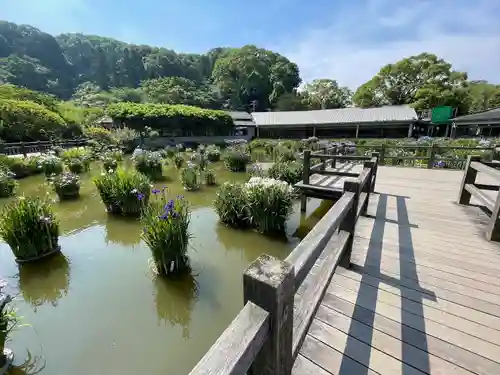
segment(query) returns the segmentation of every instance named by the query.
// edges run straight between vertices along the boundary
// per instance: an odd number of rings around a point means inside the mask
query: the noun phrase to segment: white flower
[[[134,194],[138,193],[138,190],[136,189],[134,189],[130,191],[132,192],[130,193]]]

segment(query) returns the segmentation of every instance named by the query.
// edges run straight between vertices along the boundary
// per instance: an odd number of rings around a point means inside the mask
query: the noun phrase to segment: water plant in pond
[[[167,158],[173,158],[176,153],[178,152],[177,148],[172,147],[168,146],[166,147],[165,147],[164,151]]]
[[[109,173],[104,173],[94,178],[94,182],[104,204],[107,212],[114,214],[119,214],[127,216],[139,216],[144,205],[148,203],[150,192],[151,183],[149,178],[143,174],[132,169],[128,169],[118,168],[115,172]]]
[[[183,157],[179,152],[172,157],[172,160],[176,168],[179,169],[181,168],[184,162],[184,158]]]
[[[0,369],[8,367],[13,358],[12,353],[7,352],[5,346],[11,332],[15,329],[20,326],[20,319],[15,309],[9,305],[12,301],[11,296],[4,293],[3,290],[6,285],[4,281],[0,279]]]
[[[298,162],[289,162],[279,162],[274,164],[269,168],[268,172],[268,176],[271,178],[284,181],[292,185],[297,183],[302,180],[303,168],[303,164]]]
[[[13,196],[18,185],[17,181],[14,178],[15,174],[10,171],[6,169],[0,169],[0,198],[3,198]]]
[[[237,149],[232,149],[227,152],[224,158],[224,163],[227,169],[234,172],[244,172],[248,163],[250,162],[250,155],[244,151]]]
[[[247,226],[249,222],[246,196],[242,184],[235,184],[228,182],[224,182],[220,187],[216,194],[216,198],[213,204],[221,222],[234,227],[243,227]]]
[[[151,178],[152,180],[157,181],[162,179],[162,162],[163,160],[161,154],[158,152],[146,151],[137,154],[132,157],[135,167],[138,171]]]
[[[103,168],[107,171],[114,171],[118,166],[119,161],[121,161],[123,157],[122,153],[119,151],[113,150],[109,150],[104,152],[104,153],[100,158],[102,162],[103,166]]]
[[[0,235],[3,239],[10,247],[18,262],[24,262],[38,259],[55,252],[59,251],[58,239],[59,235],[59,224],[55,217],[49,202],[37,197],[33,198],[21,197],[4,208],[0,215]]]
[[[183,272],[189,268],[189,260],[187,252],[190,236],[188,228],[190,220],[190,211],[188,202],[180,195],[175,199],[168,199],[166,188],[161,190],[157,189],[153,189],[153,194],[149,203],[145,205],[141,219],[144,226],[142,237],[152,252],[153,265],[156,273],[164,275],[171,275]]]
[[[211,169],[205,169],[205,170],[203,173],[205,184],[208,186],[212,186],[216,185],[216,177],[214,171]]]
[[[79,176],[71,172],[65,172],[53,178],[52,182],[54,189],[58,196],[60,200],[74,199],[79,197],[80,187],[80,181]]]
[[[63,172],[63,164],[62,159],[57,156],[50,154],[46,154],[41,156],[40,163],[42,169],[46,176],[50,176],[59,174]]]
[[[207,159],[211,162],[216,162],[220,160],[221,152],[219,147],[215,145],[208,145],[206,149],[206,155]]]
[[[60,155],[61,159],[65,162],[66,162],[72,159],[84,159],[91,158],[92,152],[90,148],[84,147],[75,147],[73,148],[67,149],[62,151]]]
[[[264,177],[265,175],[265,173],[263,169],[260,164],[256,163],[252,163],[247,169],[247,173],[249,176],[250,177]]]
[[[274,159],[278,162],[282,162],[295,161],[296,159],[295,152],[291,149],[281,144],[279,144],[274,150]]]
[[[270,178],[264,178],[254,177],[244,184],[244,191],[249,212],[250,223],[256,230],[262,233],[284,233],[286,220],[290,214],[293,201],[292,188],[288,183]]]
[[[181,182],[185,190],[195,190],[199,189],[201,182],[201,178],[199,169],[194,163],[188,162],[187,166],[181,170]]]

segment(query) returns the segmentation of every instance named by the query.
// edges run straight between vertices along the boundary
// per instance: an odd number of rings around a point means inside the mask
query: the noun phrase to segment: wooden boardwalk
[[[356,228],[350,269],[337,267],[296,359],[293,371],[295,375],[309,374],[324,375],[328,374],[349,375],[377,374],[384,375],[411,375],[415,374],[456,375],[465,374],[500,375],[500,243],[486,241],[483,233],[488,217],[479,207],[456,205],[463,171],[434,170],[390,167],[379,167],[375,193],[371,195],[367,215],[359,217]],[[483,176],[479,176],[479,182],[490,183]]]

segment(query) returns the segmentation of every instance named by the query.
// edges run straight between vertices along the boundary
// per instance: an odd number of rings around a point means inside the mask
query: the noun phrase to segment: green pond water
[[[166,169],[170,180],[158,186],[167,185],[172,195],[183,194],[191,204],[192,214],[190,229],[193,235],[189,255],[193,269],[192,275],[175,281],[158,278],[149,269],[150,252],[140,237],[142,227],[138,221],[108,216],[92,182],[92,174],[101,173],[96,165],[92,172],[82,176],[81,199],[73,202],[59,202],[42,175],[21,180],[18,195],[45,196],[48,191],[61,226],[60,242],[63,254],[36,264],[18,266],[8,246],[0,242],[0,276],[9,283],[8,291],[17,295],[14,305],[27,325],[15,332],[7,346],[15,351],[17,368],[11,369],[11,374],[34,373],[56,375],[84,375],[107,374],[134,375],[142,373],[150,375],[186,375],[205,353],[242,307],[242,274],[245,268],[263,252],[283,259],[319,219],[330,205],[311,199],[306,216],[300,214],[298,201],[287,225],[287,241],[271,239],[251,231],[239,231],[220,225],[216,213],[211,207],[217,188],[205,187],[196,192],[184,192],[175,169]],[[214,166],[218,181],[245,181],[245,174],[230,173],[219,164]],[[0,207],[7,203],[7,199],[0,201]]]

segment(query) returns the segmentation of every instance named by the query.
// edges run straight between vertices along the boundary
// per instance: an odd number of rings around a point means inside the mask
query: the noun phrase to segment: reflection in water
[[[134,246],[139,244],[141,240],[140,233],[141,235],[141,226],[139,222],[136,218],[124,217],[108,215],[107,218],[105,228],[106,226],[106,243],[113,243],[125,246]]]
[[[330,209],[333,206],[334,202],[329,200],[323,200],[319,205],[319,207],[314,210],[309,216],[301,215],[300,223],[293,235],[293,236],[298,238],[303,239]]]
[[[38,261],[34,263],[28,263],[19,265],[19,288],[25,300],[33,306],[35,311],[37,307],[49,302],[56,307],[59,299],[67,294],[70,277],[70,265],[68,259],[60,253],[53,256]]]
[[[184,339],[190,338],[189,329],[189,325],[191,318],[191,314],[194,304],[198,298],[198,286],[195,279],[192,274],[188,274],[174,278],[168,279],[157,276],[154,281],[155,287],[155,300],[158,317],[161,321],[168,321],[173,326],[180,325],[182,328],[182,335]]]
[[[36,356],[32,356],[28,349],[26,359],[23,363],[19,365],[15,365],[10,368],[7,374],[10,375],[34,375],[40,373],[45,367],[45,361],[42,357]]]

